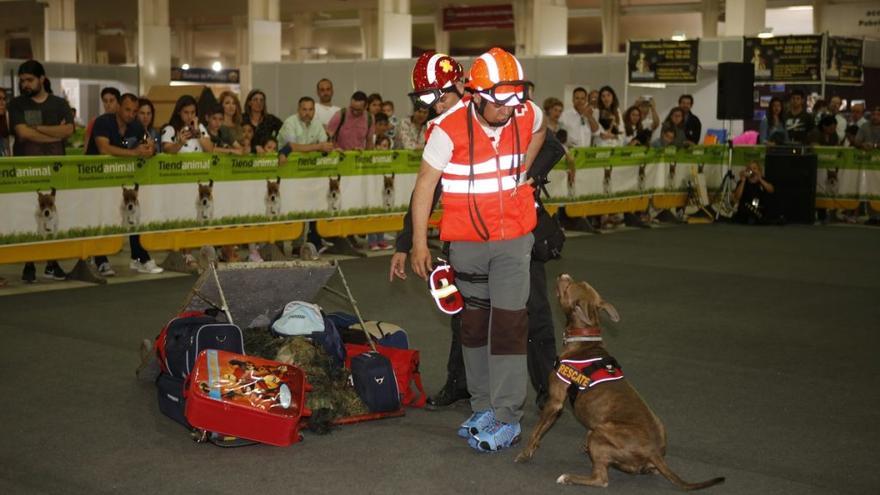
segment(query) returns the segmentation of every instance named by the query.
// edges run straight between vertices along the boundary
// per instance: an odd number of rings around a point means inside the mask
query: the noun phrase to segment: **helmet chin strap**
[[[512,112],[510,116],[502,122],[491,122],[485,115],[485,109],[487,105],[487,100],[481,95],[480,101],[477,106],[477,110],[485,122],[491,127],[501,127],[505,126],[513,115]]]

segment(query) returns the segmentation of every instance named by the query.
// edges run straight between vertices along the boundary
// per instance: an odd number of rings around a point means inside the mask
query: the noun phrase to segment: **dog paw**
[[[566,485],[571,484],[571,482],[569,478],[569,475],[565,474],[563,474],[558,477],[556,481],[558,484],[562,484]]]
[[[524,450],[518,454],[514,461],[514,462],[519,463],[525,463],[529,462],[532,458],[533,454],[530,452],[526,452],[528,451]]]

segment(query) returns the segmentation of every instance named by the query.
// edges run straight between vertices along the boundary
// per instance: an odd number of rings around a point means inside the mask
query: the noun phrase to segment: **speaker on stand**
[[[718,82],[716,118],[720,120],[747,120],[753,118],[754,67],[751,63],[738,63],[726,62],[718,64]]]

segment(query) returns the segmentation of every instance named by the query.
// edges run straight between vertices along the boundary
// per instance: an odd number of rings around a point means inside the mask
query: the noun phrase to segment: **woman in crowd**
[[[376,93],[373,93],[368,96],[366,108],[367,110],[374,119],[378,113],[382,112],[383,100],[380,94]]]
[[[624,141],[626,145],[635,146],[641,145],[645,146],[649,145],[652,129],[645,129],[642,122],[643,118],[642,112],[638,106],[634,105],[627,109],[624,115]]]
[[[9,156],[11,155],[11,147],[9,144],[9,136],[10,136],[7,112],[7,99],[8,99],[6,91],[0,86],[0,157]]]
[[[244,107],[246,112],[243,118],[243,122],[253,125],[254,132],[251,147],[262,146],[268,138],[275,137],[283,125],[283,122],[275,116],[266,112],[266,97],[264,92],[258,89],[254,89],[249,92],[246,98]]]
[[[205,152],[214,152],[214,146],[204,125],[198,122],[197,113],[197,102],[195,98],[189,95],[183,95],[177,100],[169,121],[162,129],[161,137],[162,151],[169,154]],[[193,256],[188,252],[184,252],[185,263],[191,268],[197,268],[198,264]]]
[[[599,128],[593,135],[593,145],[601,147],[613,147],[622,146],[624,137],[623,118],[619,105],[619,101],[613,89],[609,86],[603,86],[599,91],[599,98],[598,105],[595,110],[599,124]]]
[[[671,109],[663,123],[663,127],[674,129],[675,133],[675,137],[672,144],[677,147],[682,147],[695,144],[686,140],[684,128],[684,110],[678,106]]]
[[[812,114],[814,118],[814,126],[817,126],[824,115],[828,113],[827,108],[828,107],[827,103],[824,99],[818,98],[814,103],[812,109]]]
[[[161,135],[162,151],[170,154],[204,152],[211,152],[215,149],[205,126],[198,121],[197,110],[197,102],[195,98],[189,95],[184,95],[178,99],[168,123],[163,127]]]
[[[643,129],[649,129],[652,137],[654,132],[661,124],[661,120],[657,112],[655,102],[651,96],[645,96],[638,99],[635,106],[637,106],[641,112],[641,122]]]
[[[428,110],[424,108],[417,108],[409,118],[400,121],[395,138],[395,149],[422,150],[425,145],[425,130],[427,122]]]
[[[543,107],[547,121],[547,125],[548,129],[557,134],[559,130],[564,128],[564,127],[559,120],[563,111],[563,105],[562,101],[554,97],[549,97],[543,101]]]
[[[161,152],[160,133],[156,128],[154,123],[155,117],[155,109],[153,103],[148,98],[138,98],[138,106],[137,119],[144,129],[146,134],[148,134],[155,144],[157,153]]]
[[[760,124],[759,137],[761,144],[782,144],[788,141],[788,137],[785,122],[783,115],[783,103],[781,99],[774,96],[770,101],[767,111]]]
[[[243,144],[242,113],[240,101],[235,93],[227,90],[221,93],[219,101],[222,106],[223,114],[223,119],[220,134],[224,142],[233,143],[233,148],[239,148],[245,153],[249,153],[251,150],[245,150]]]

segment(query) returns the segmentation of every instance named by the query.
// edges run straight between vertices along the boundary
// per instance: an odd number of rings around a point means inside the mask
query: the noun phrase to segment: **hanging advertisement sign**
[[[744,48],[743,61],[754,65],[755,83],[770,82],[799,83],[817,83],[821,82],[822,43],[823,35],[806,35],[802,36],[787,36],[767,38],[744,38]]]
[[[505,4],[501,5],[490,5],[467,7],[448,7],[443,10],[443,29],[447,31],[471,29],[501,29],[514,27],[514,13],[512,4]]]
[[[826,43],[825,81],[830,84],[848,84],[861,85],[863,81],[863,67],[862,62],[864,41],[860,39],[829,36]]]
[[[697,82],[699,40],[672,41],[668,40],[658,40],[656,41],[629,41],[628,46],[628,82],[632,84],[647,83],[692,84]]]

